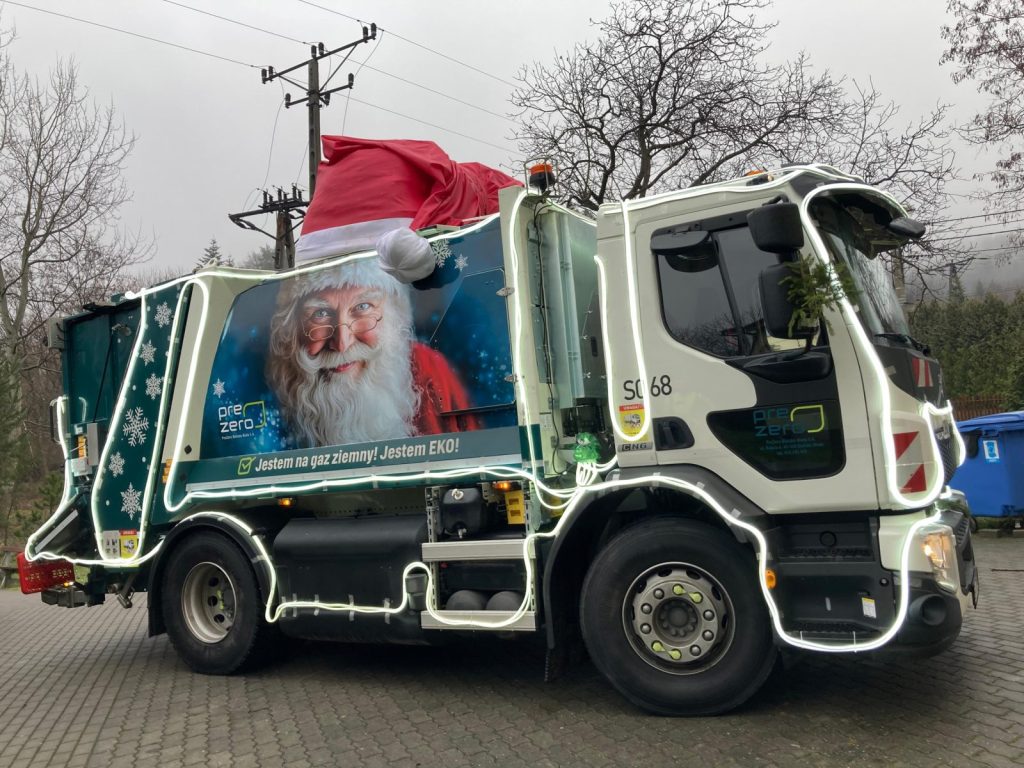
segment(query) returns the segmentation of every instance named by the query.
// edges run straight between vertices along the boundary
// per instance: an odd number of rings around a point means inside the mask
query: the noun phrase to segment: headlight
[[[934,575],[939,586],[949,592],[955,592],[958,586],[958,570],[955,551],[955,540],[951,527],[944,525],[933,525],[922,529],[921,536],[922,551],[929,561]]]

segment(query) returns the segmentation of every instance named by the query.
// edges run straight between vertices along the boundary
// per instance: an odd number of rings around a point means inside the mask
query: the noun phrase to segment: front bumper
[[[865,520],[859,538],[848,539],[861,544],[829,553],[790,549],[785,546],[786,536],[777,536],[777,557],[771,565],[778,575],[778,586],[774,593],[786,634],[829,644],[869,643],[887,634],[899,619],[901,595],[900,570],[882,556],[878,533],[880,528],[888,528],[889,545],[896,542],[890,521],[880,524],[878,517]],[[955,538],[955,574],[951,567],[944,575],[955,583],[955,588],[943,588],[935,574],[917,542],[912,544],[906,610],[896,633],[880,650],[926,655],[941,652],[956,640],[968,608],[977,604],[979,589],[968,520],[960,510],[954,508],[934,510],[931,522],[950,527]],[[899,520],[902,535],[898,537],[901,548],[913,520],[922,520],[920,513]],[[806,529],[800,533],[807,540]]]

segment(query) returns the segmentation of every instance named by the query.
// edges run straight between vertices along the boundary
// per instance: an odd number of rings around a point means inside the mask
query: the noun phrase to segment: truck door
[[[751,205],[693,216],[694,203],[681,200],[639,209],[629,215],[646,379],[620,382],[613,398],[619,406],[642,402],[643,387],[647,388],[653,452],[658,465],[697,464],[717,474],[768,511],[815,511],[874,508],[877,500],[859,365],[841,316],[834,314],[805,350],[803,341],[770,338],[765,330],[757,280],[763,269],[777,263],[777,256],[757,249],[745,221]]]

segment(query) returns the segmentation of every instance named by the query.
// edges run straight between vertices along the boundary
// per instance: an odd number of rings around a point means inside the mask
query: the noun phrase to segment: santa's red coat
[[[465,411],[472,406],[465,389],[445,358],[441,353],[417,341],[412,348],[411,358],[414,384],[420,391],[420,405],[414,421],[417,434],[424,435],[474,430],[481,428],[478,417],[471,414],[452,414],[453,411]]]

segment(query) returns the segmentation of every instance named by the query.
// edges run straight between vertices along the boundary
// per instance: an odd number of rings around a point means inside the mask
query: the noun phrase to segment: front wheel
[[[277,627],[266,622],[263,615],[263,603],[255,573],[243,553],[235,543],[219,533],[203,531],[190,536],[175,549],[164,573],[162,600],[163,617],[170,640],[181,657],[194,671],[206,674],[229,674],[257,666],[270,658],[279,640]]]
[[[776,657],[768,613],[757,587],[756,563],[751,552],[721,530],[687,520],[658,519],[637,524],[619,534],[595,557],[584,582],[581,603],[581,626],[586,646],[597,667],[626,698],[646,710],[663,715],[711,715],[738,707],[758,690],[770,673]]]

